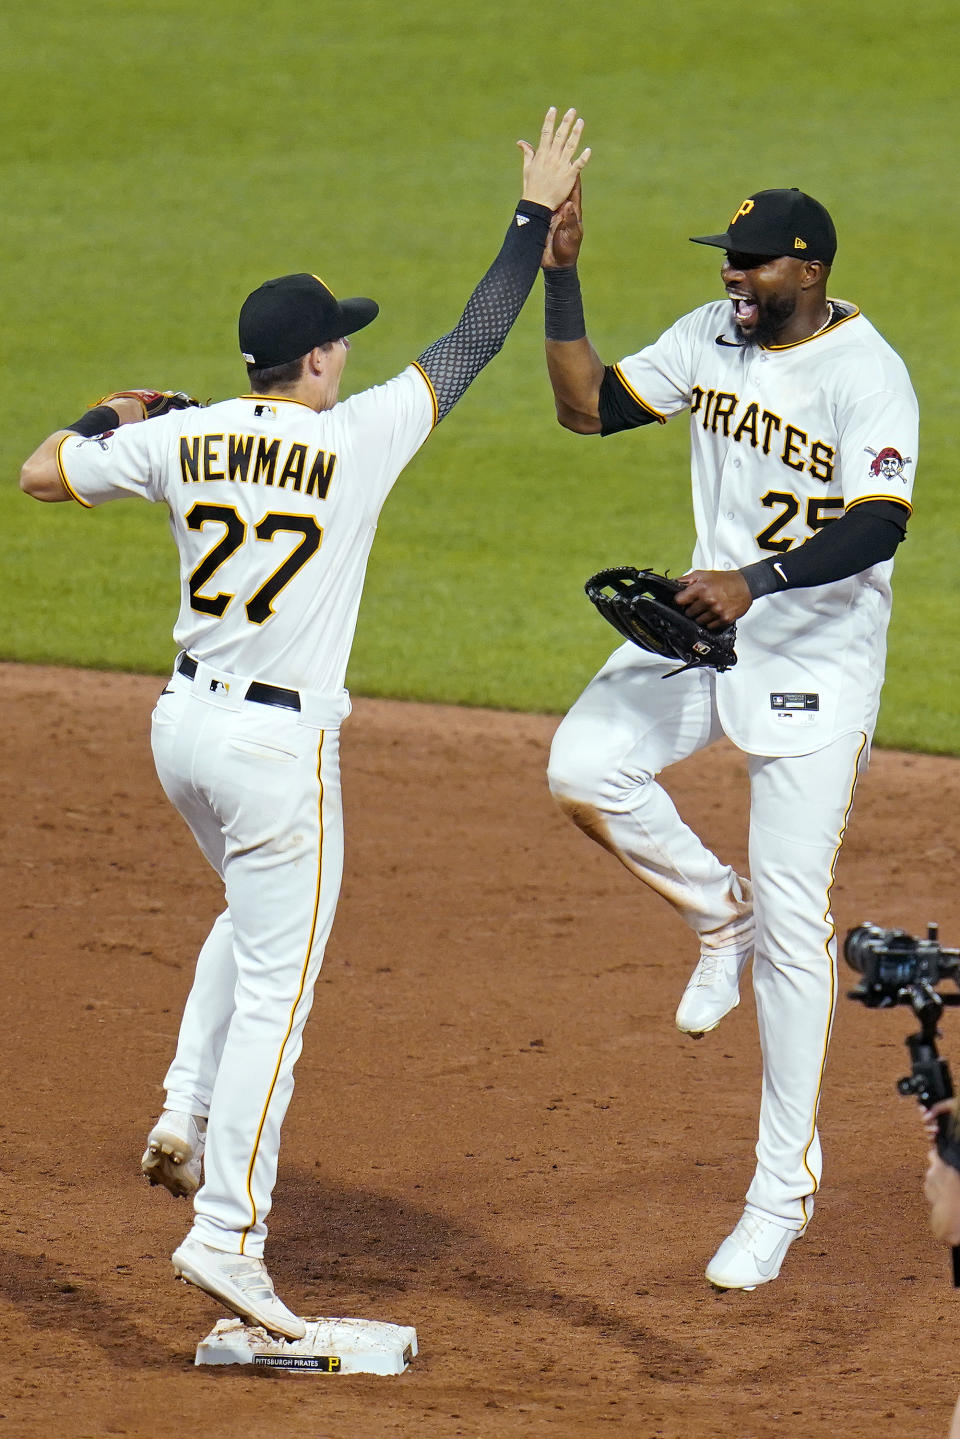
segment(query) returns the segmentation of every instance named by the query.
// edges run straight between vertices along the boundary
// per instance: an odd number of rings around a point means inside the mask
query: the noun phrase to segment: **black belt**
[[[295,690],[279,687],[253,680],[248,686],[243,699],[256,703],[300,711],[301,707],[300,694]],[[191,680],[195,678],[198,666],[197,659],[183,652],[178,657],[175,666],[178,672]]]

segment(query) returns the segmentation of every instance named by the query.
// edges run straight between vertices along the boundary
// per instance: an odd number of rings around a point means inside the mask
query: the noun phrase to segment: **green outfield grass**
[[[110,387],[145,383],[220,398],[244,387],[234,334],[238,302],[260,279],[289,270],[314,269],[338,292],[375,295],[383,314],[353,346],[347,390],[389,377],[455,321],[471,288],[497,249],[520,183],[516,137],[533,138],[547,103],[579,106],[595,153],[585,180],[587,236],[582,265],[589,331],[607,360],[633,351],[686,310],[719,293],[717,256],[686,243],[687,235],[720,228],[743,195],[764,186],[796,184],[823,199],[837,218],[841,247],[830,290],[859,304],[908,362],[922,405],[922,454],[911,533],[899,556],[881,742],[937,752],[960,752],[957,638],[940,639],[945,601],[954,597],[954,381],[960,324],[954,300],[957,98],[950,68],[959,26],[954,0],[915,3],[763,0],[738,16],[703,0],[602,8],[474,0],[468,12],[410,0],[276,8],[241,0],[169,4],[156,11],[112,0],[90,10],[55,0],[6,15],[0,66],[3,131],[3,419],[0,503],[10,615],[1,652],[10,659],[162,671],[170,665],[177,576],[164,514],[134,502],[93,512],[29,502],[15,488],[19,463],[41,438]],[[609,648],[610,635],[582,595],[583,579],[602,564],[634,562],[681,570],[692,546],[685,423],[604,441],[577,439],[556,427],[542,363],[540,293],[535,294],[501,354],[409,468],[384,509],[348,681],[360,693],[551,711],[565,708]]]

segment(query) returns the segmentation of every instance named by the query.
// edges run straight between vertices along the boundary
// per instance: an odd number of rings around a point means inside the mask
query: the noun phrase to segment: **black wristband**
[[[753,599],[784,589],[786,585],[786,580],[773,569],[773,561],[765,559],[741,568],[739,572],[746,582]]]
[[[75,422],[64,427],[85,437],[95,437],[120,426],[120,418],[118,412],[109,405],[101,404],[89,410]]]
[[[585,338],[586,332],[579,278],[576,266],[544,269],[545,303],[545,337],[550,340],[563,341],[573,341]]]

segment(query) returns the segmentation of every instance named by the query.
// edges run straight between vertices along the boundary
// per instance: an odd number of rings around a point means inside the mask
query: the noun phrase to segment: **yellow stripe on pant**
[[[272,1080],[264,1104],[246,1176],[247,1193],[251,1208],[251,1220],[241,1237],[240,1254],[245,1253],[246,1236],[257,1221],[257,1211],[252,1189],[252,1178],[264,1125],[280,1071],[286,1046],[292,1031],[297,1008],[303,996],[315,937],[322,885],[324,836],[323,813],[324,788],[322,774],[322,764],[324,732],[321,731],[317,757],[318,803],[318,836],[317,877],[312,921],[297,994],[291,1009],[288,1024],[281,1046]]]

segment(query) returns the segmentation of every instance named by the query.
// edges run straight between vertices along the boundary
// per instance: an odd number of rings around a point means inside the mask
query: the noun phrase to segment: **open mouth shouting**
[[[750,347],[765,346],[779,342],[796,309],[798,289],[797,262],[789,257],[773,257],[727,252],[721,271],[721,280],[732,307],[735,330],[741,341]]]
[[[736,327],[742,333],[751,332],[755,327],[759,318],[759,306],[756,298],[743,289],[736,289],[728,288],[727,293],[732,303]]]

